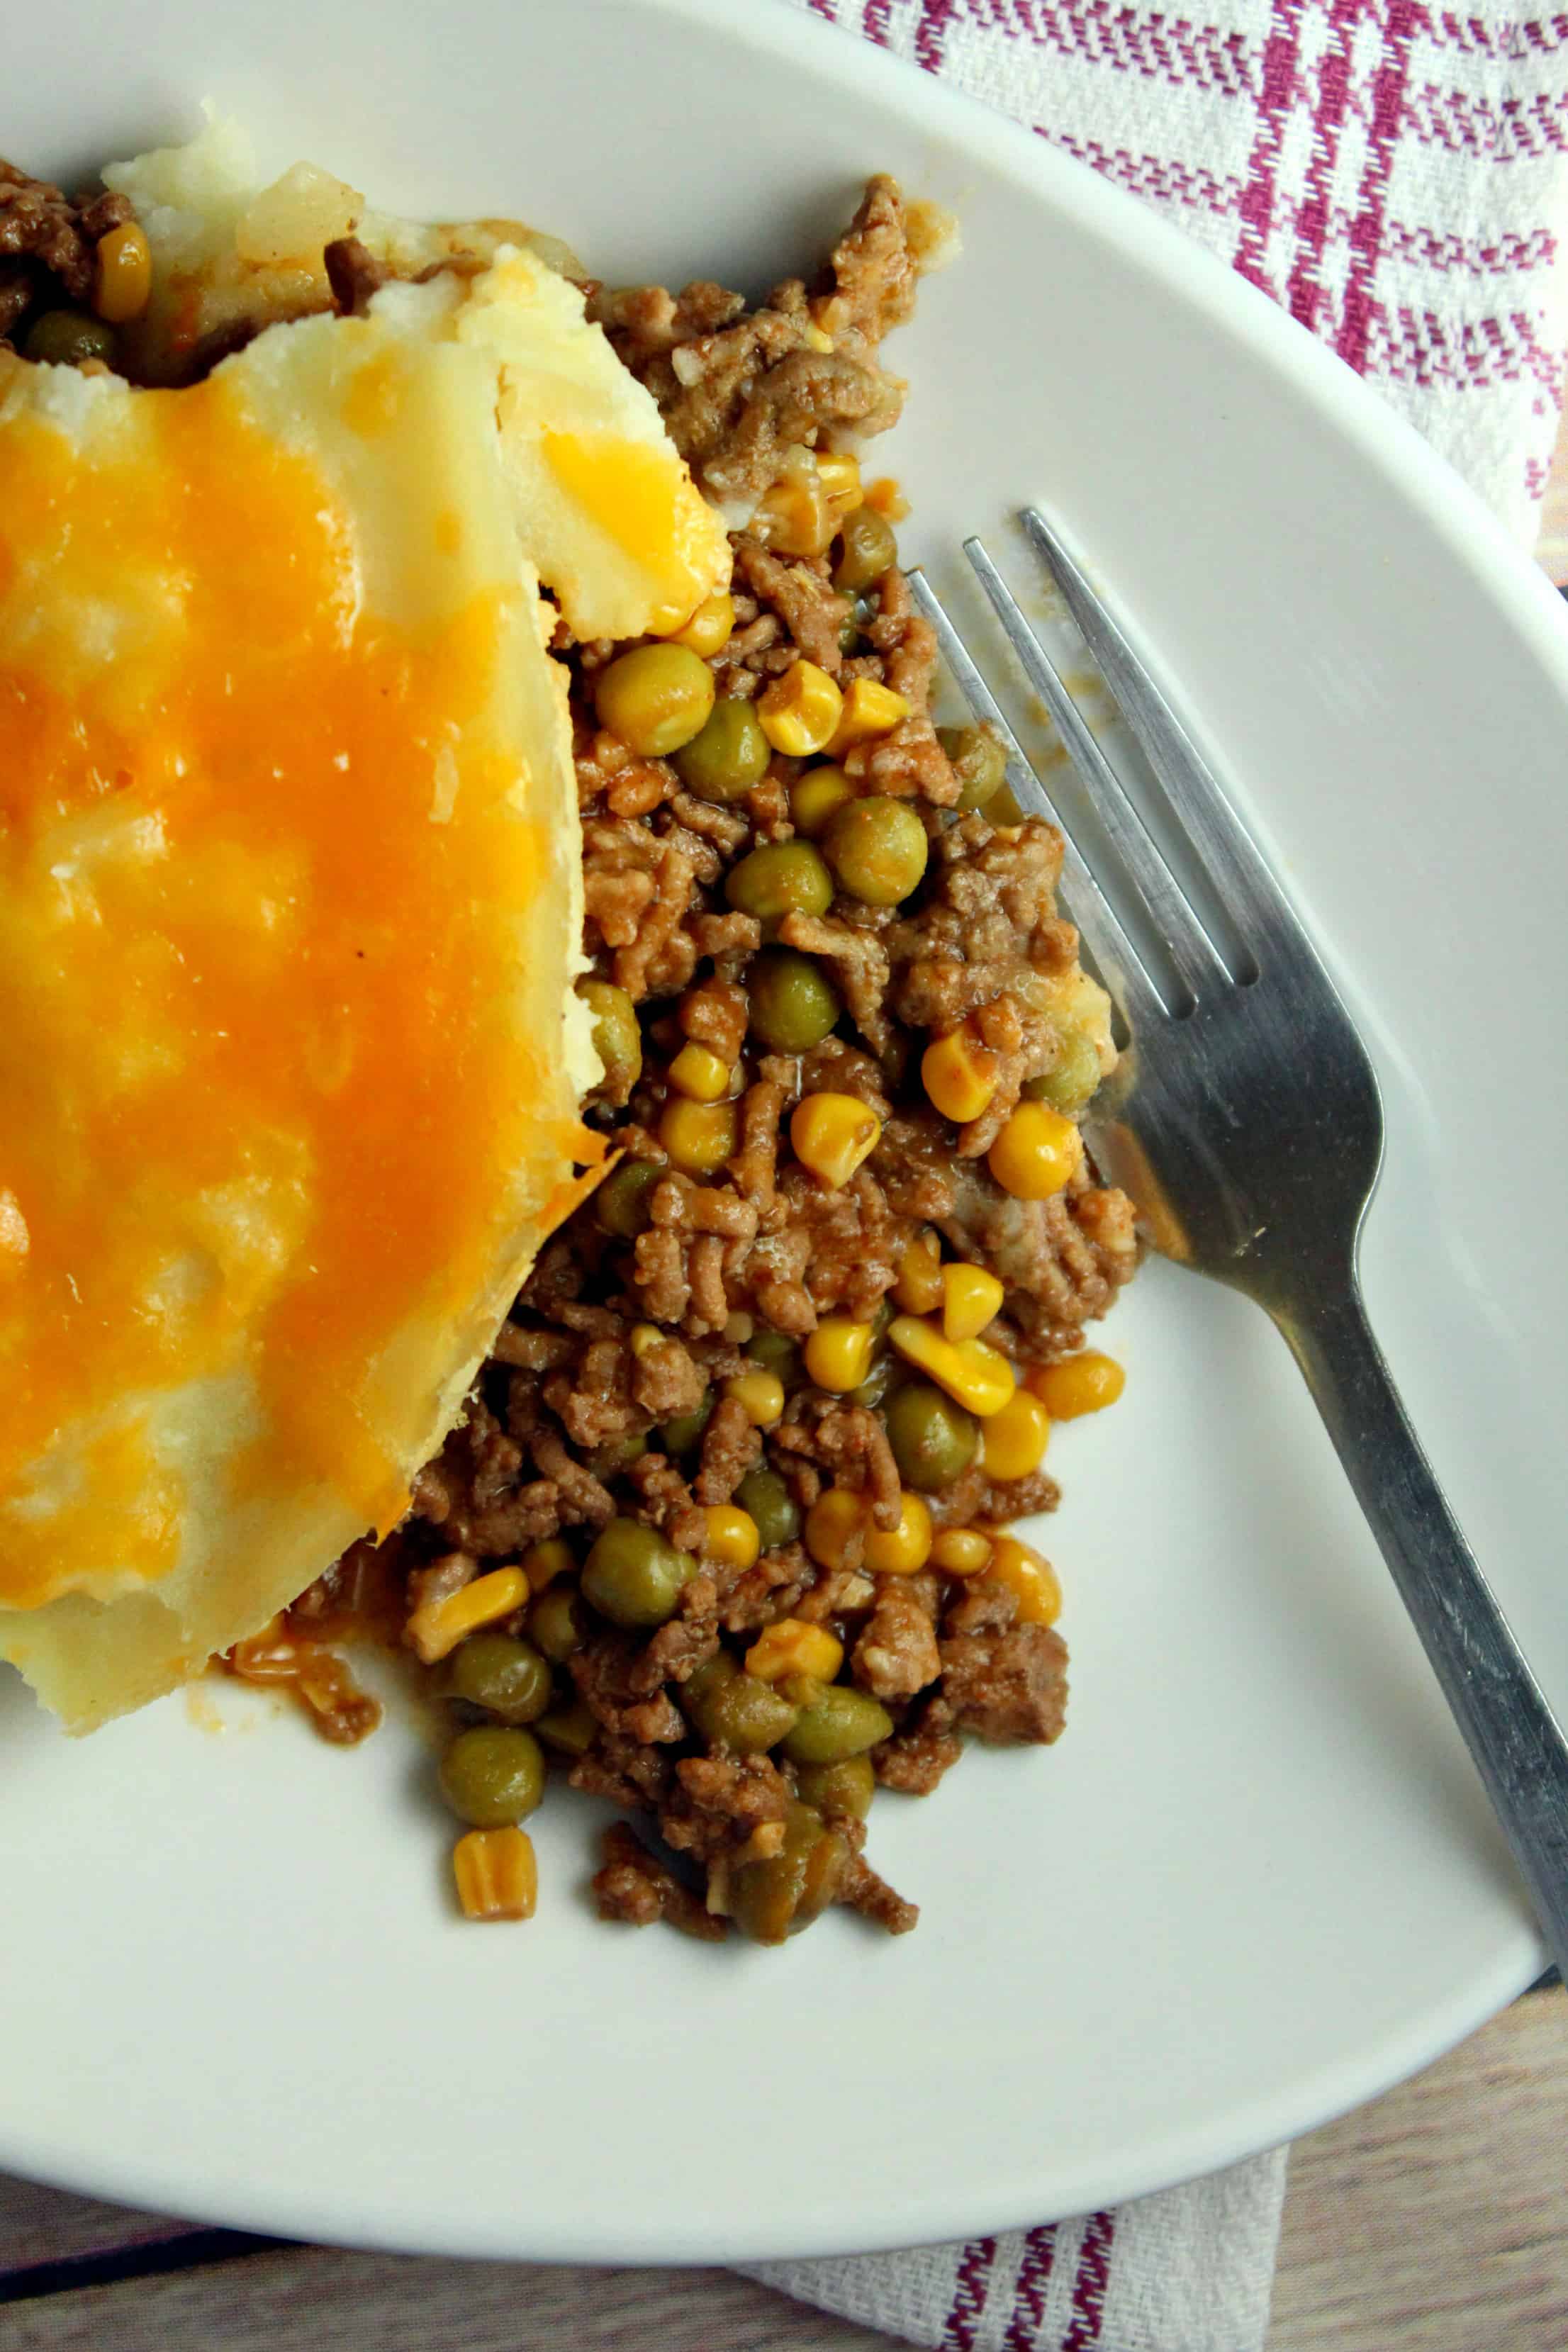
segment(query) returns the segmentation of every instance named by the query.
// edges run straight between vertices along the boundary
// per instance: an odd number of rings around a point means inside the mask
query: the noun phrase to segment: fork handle
[[[1475,1761],[1529,1889],[1552,1958],[1568,1980],[1568,1744],[1444,1495],[1413,1430],[1364,1311],[1357,1285],[1348,1294],[1298,1317],[1277,1316]]]

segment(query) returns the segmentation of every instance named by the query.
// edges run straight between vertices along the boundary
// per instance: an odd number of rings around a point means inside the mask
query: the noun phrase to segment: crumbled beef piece
[[[1000,1632],[963,1633],[945,1638],[941,1646],[943,1696],[952,1710],[954,1724],[1000,1745],[1054,1741],[1063,1729],[1067,1695],[1066,1646],[1054,1628],[1023,1623]]]
[[[531,1440],[534,1462],[545,1480],[554,1485],[561,1524],[603,1528],[616,1514],[615,1501],[610,1492],[588,1468],[572,1458],[560,1436],[552,1430],[541,1428]]]
[[[702,1438],[700,1472],[693,1489],[699,1501],[706,1507],[730,1502],[742,1479],[759,1463],[763,1448],[762,1436],[751,1423],[742,1403],[728,1396],[716,1402]]]
[[[994,1578],[979,1577],[964,1580],[942,1618],[943,1638],[1006,1630],[1017,1621],[1018,1600],[1012,1589]]]
[[[768,1756],[712,1756],[682,1759],[675,1767],[675,1787],[659,1815],[659,1829],[669,1847],[705,1864],[741,1848],[761,1823],[784,1821],[791,1797],[790,1786]]]
[[[571,1787],[610,1801],[631,1812],[657,1811],[674,1785],[673,1762],[668,1746],[649,1745],[601,1729],[592,1746],[574,1762],[568,1775]]]
[[[432,1608],[449,1599],[466,1587],[479,1572],[479,1561],[472,1554],[459,1549],[446,1553],[426,1567],[415,1570],[407,1576],[406,1586],[411,1615],[417,1611]]]
[[[920,1907],[902,1897],[858,1853],[848,1859],[836,1898],[837,1902],[854,1909],[889,1934],[898,1935],[909,1932],[918,1924]]]
[[[951,1207],[933,1220],[961,1254],[990,1267],[1007,1286],[1007,1314],[1031,1342],[1031,1352],[1058,1353],[1085,1322],[1101,1316],[1136,1269],[1138,1247],[1133,1208],[1124,1192],[1098,1187],[1084,1170],[1061,1192],[1044,1201],[1023,1201],[1003,1192],[967,1162],[953,1162]]]
[[[903,1793],[924,1795],[933,1791],[945,1773],[962,1758],[963,1743],[952,1732],[931,1720],[930,1710],[912,1717],[889,1739],[873,1751],[873,1764],[880,1784]]]
[[[610,1826],[604,1834],[604,1864],[592,1880],[596,1907],[600,1918],[640,1927],[664,1920],[680,1931],[702,1940],[721,1942],[728,1933],[725,1920],[710,1913],[703,1903],[622,1823]]]
[[[373,255],[357,236],[350,236],[327,242],[323,251],[324,265],[335,308],[340,315],[362,317],[368,309],[371,298],[395,276],[391,265]]]
[[[853,1679],[879,1700],[910,1698],[934,1682],[943,1669],[932,1612],[912,1589],[912,1580],[896,1576],[879,1579],[874,1609],[851,1654]]]
[[[662,1688],[646,1689],[646,1677],[638,1674],[642,1650],[635,1637],[617,1632],[609,1632],[594,1637],[569,1658],[568,1664],[574,1685],[598,1723],[616,1737],[654,1746],[678,1742],[688,1737],[685,1719]]]
[[[700,1405],[707,1385],[702,1369],[685,1345],[667,1333],[653,1341],[633,1360],[630,1374],[631,1393],[638,1409],[658,1423],[694,1412]]]
[[[683,1600],[700,1584],[706,1587],[704,1613],[673,1618],[656,1632],[627,1677],[633,1692],[651,1691],[668,1682],[682,1683],[718,1649],[720,1642],[716,1620],[717,1587],[710,1576],[689,1580]]]
[[[735,559],[741,573],[761,602],[776,612],[799,654],[837,679],[843,661],[839,637],[849,608],[847,600],[832,587],[824,559],[784,560],[744,534],[735,539]]]

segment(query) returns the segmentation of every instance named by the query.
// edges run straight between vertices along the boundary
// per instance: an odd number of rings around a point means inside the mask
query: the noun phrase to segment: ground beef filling
[[[586,886],[585,951],[626,1031],[585,1112],[622,1155],[613,1176],[542,1250],[458,1428],[418,1481],[412,1513],[376,1558],[413,1615],[518,1562],[531,1597],[489,1633],[548,1654],[553,1695],[532,1727],[563,1777],[630,1817],[608,1832],[594,1896],[602,1917],[718,1939],[734,1927],[773,1941],[838,1905],[896,1934],[918,1917],[866,1860],[869,1792],[930,1793],[973,1738],[1048,1744],[1063,1728],[1067,1652],[1056,1631],[1003,1574],[879,1565],[876,1540],[896,1543],[906,1500],[900,1397],[912,1375],[884,1337],[910,1251],[996,1275],[1004,1301],[984,1335],[1018,1375],[1070,1356],[1134,1267],[1131,1209],[1082,1161],[1048,1199],[1018,1199],[997,1184],[984,1156],[1011,1114],[1074,1050],[1053,1010],[1077,972],[1078,936],[1055,908],[1062,842],[1050,825],[973,806],[930,716],[936,648],[895,563],[852,591],[835,584],[844,547],[795,552],[769,533],[766,499],[779,480],[896,416],[902,388],[879,364],[881,334],[910,312],[917,268],[897,188],[877,180],[816,289],[792,280],[755,310],[714,285],[594,295],[595,309],[711,497],[757,509],[734,534],[734,625],[708,662],[721,706],[744,709],[805,659],[846,688],[862,678],[904,698],[899,723],[839,755],[851,793],[910,804],[929,844],[919,887],[889,907],[837,887],[828,903],[756,912],[731,878],[754,850],[799,840],[797,785],[812,763],[774,751],[744,788],[714,792],[685,760],[637,751],[599,722],[596,684],[625,646],[554,640],[571,670]],[[1058,1499],[1043,1468],[1003,1479],[962,1441],[920,1495],[932,1527],[986,1537]],[[876,1146],[843,1183],[828,1185],[792,1149],[791,1113],[824,1093],[865,1105],[880,1125]],[[924,1047],[966,1025],[995,1074],[990,1101],[964,1123],[942,1117],[920,1082]],[[786,1051],[760,1007],[781,948],[825,975],[837,1013],[826,1032]],[[668,1115],[686,1098],[670,1067],[692,1045],[728,1071],[719,1160],[694,1166]],[[810,1371],[812,1337],[840,1319],[870,1328],[871,1361],[853,1394],[822,1388]],[[647,1554],[681,1563],[655,1623],[622,1623],[626,1598],[599,1561]],[[492,1721],[449,1659],[433,1669],[459,1725]],[[856,1497],[847,1535],[826,1541],[812,1508],[836,1489]],[[745,1376],[773,1372],[783,1403],[759,1425]],[[340,256],[345,308],[359,292]]]
[[[129,199],[110,192],[69,200],[58,186],[34,178],[0,158],[0,347],[12,341],[22,343],[29,328],[47,313],[68,307],[89,308],[96,277],[96,247],[102,237],[133,218]]]

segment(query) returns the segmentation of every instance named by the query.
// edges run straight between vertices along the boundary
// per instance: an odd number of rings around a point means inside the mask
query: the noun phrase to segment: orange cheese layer
[[[519,931],[494,913],[523,907],[549,862],[516,804],[519,760],[489,720],[498,665],[516,641],[521,597],[495,588],[417,631],[364,611],[353,528],[312,458],[259,429],[219,374],[197,391],[138,395],[157,466],[150,489],[146,445],[86,453],[52,422],[22,415],[0,434],[0,1602],[27,1609],[104,1575],[156,1580],[176,1562],[184,1472],[153,1449],[149,1417],[125,1402],[238,1371],[249,1398],[238,1463],[239,1491],[333,1487],[371,1527],[389,1525],[406,1500],[403,1477],[373,1433],[366,1370],[408,1314],[453,1315],[481,1286],[495,1237],[493,1202],[522,1157],[531,1100],[549,1098],[542,1068],[519,1053],[505,1090],[486,1066],[487,1012],[513,979]],[[73,1431],[76,1488],[29,1516],[36,1465]]]

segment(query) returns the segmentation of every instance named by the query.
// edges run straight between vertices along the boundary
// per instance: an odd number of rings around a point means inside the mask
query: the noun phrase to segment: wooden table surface
[[[12,2352],[316,2352],[333,2345],[392,2352],[887,2352],[888,2339],[799,2306],[726,2272],[547,2270],[276,2246],[221,2232],[187,2231],[16,2182],[0,2181],[0,2348]],[[1568,2342],[1568,1996],[1558,1984],[1530,1995],[1424,2075],[1298,2144],[1292,2157],[1268,2352],[1563,2352]]]

